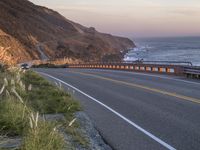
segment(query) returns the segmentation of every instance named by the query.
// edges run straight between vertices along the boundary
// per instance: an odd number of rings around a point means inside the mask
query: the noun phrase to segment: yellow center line
[[[100,79],[109,81],[120,84],[127,85],[129,86],[138,88],[147,90],[152,92],[159,93],[161,94],[170,96],[175,97],[180,99],[185,100],[196,103],[200,104],[200,99],[195,98],[182,95],[175,93],[170,92],[158,89],[149,87],[142,85],[131,83],[126,82],[113,79],[105,77],[103,77],[101,76],[88,73],[86,73],[75,71],[71,71],[69,72],[76,73],[77,73],[81,75],[94,77]]]

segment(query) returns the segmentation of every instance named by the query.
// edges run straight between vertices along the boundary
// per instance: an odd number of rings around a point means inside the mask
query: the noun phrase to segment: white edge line
[[[155,77],[163,79],[167,79],[176,81],[183,82],[187,83],[200,85],[200,83],[199,82],[195,82],[181,79],[177,79],[163,76],[156,75],[150,74],[152,75],[144,73],[134,72],[127,71],[127,72],[120,70],[121,71],[115,70],[110,70],[96,69],[96,71],[103,72],[101,71],[112,72],[118,72],[128,74],[145,75],[143,76],[146,76]],[[92,69],[87,69],[90,70],[94,70]]]
[[[87,97],[96,102],[110,111],[128,123],[136,128],[140,131],[142,132],[154,140],[159,143],[163,146],[170,150],[176,150],[176,149],[160,139],[160,138],[157,137],[151,133],[147,131],[135,123],[125,117],[108,106],[103,103],[99,101],[93,97],[87,94],[75,87],[57,78],[42,72],[39,72],[39,73],[49,77],[62,83],[70,87],[80,93]]]

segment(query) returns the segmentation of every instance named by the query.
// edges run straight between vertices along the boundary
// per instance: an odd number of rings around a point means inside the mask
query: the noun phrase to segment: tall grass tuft
[[[43,120],[38,120],[38,122],[36,122],[37,120],[37,116],[34,120],[31,116],[30,127],[26,133],[24,139],[24,144],[22,148],[22,150],[63,150],[64,148],[64,143],[65,145],[64,139],[55,128],[55,124],[47,122],[46,122]]]
[[[5,100],[1,101],[0,102],[0,128],[4,134],[11,136],[15,136],[22,135],[24,130],[28,124],[28,118],[26,114],[28,113],[24,105],[16,100],[15,98],[11,97]]]

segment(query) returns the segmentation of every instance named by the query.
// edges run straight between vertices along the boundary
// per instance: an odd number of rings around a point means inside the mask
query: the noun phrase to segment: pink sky
[[[71,20],[79,23],[89,27],[92,26],[101,32],[105,32],[117,35],[120,35],[132,37],[143,37],[172,36],[200,36],[200,0],[97,0],[55,0],[30,0],[36,4],[46,6],[55,10],[59,12],[67,18]]]

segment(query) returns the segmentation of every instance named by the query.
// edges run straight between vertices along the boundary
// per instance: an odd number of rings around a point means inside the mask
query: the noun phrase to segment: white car
[[[28,64],[21,64],[21,69],[25,69],[25,70],[30,68]]]

